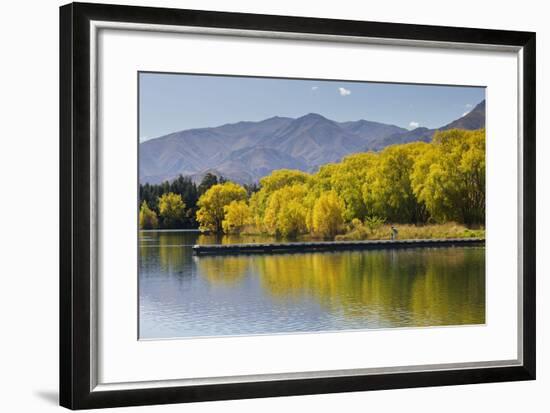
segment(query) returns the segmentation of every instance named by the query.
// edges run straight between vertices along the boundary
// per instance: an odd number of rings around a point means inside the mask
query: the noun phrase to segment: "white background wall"
[[[0,160],[0,319],[0,410],[8,412],[39,412],[57,410],[58,355],[58,6],[64,3],[57,0],[27,1],[3,2],[0,26]],[[548,183],[550,179],[550,146],[545,138],[549,131],[544,116],[550,110],[546,98],[550,91],[550,84],[543,74],[550,51],[550,29],[545,2],[533,0],[513,1],[481,1],[463,0],[459,2],[394,0],[366,2],[343,0],[322,2],[318,0],[231,0],[185,0],[128,1],[118,0],[116,3],[303,16],[537,31],[538,199],[538,380],[534,382],[492,384],[325,395],[133,408],[118,411],[175,412],[185,408],[187,412],[326,411],[446,412],[485,411],[511,412],[522,410],[545,412],[550,409],[550,359],[546,356],[549,343],[547,331],[550,293],[545,277],[550,267],[550,254],[547,248],[550,230]]]

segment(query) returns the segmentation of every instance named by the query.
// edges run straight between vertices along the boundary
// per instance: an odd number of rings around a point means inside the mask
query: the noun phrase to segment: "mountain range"
[[[297,118],[275,117],[256,122],[246,121],[214,127],[184,130],[142,142],[139,149],[139,169],[140,183],[158,183],[175,178],[180,175],[189,176],[197,182],[208,172],[242,183],[253,183],[277,169],[297,169],[309,172],[315,171],[320,165],[340,161],[343,157],[352,153],[368,151],[378,151],[389,145],[418,141],[429,142],[436,131],[457,128],[472,130],[485,127],[485,101],[481,101],[471,112],[454,121],[435,130],[422,127],[410,130],[393,125],[364,120],[337,122],[314,113]]]

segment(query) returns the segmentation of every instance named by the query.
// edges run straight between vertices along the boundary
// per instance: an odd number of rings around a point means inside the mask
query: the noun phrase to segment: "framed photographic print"
[[[61,156],[60,397],[62,406],[78,409],[535,379],[535,33],[171,9],[73,3],[60,9],[60,152]]]

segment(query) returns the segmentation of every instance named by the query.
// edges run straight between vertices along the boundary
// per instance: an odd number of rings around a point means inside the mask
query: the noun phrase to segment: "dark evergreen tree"
[[[208,172],[210,173],[206,173],[198,187],[198,193],[199,197],[203,194],[211,187],[216,184],[221,183],[218,179],[218,178],[215,174]]]
[[[159,216],[159,198],[163,195],[170,192],[181,196],[186,208],[183,220],[178,223],[178,227],[189,228],[197,228],[196,215],[197,206],[196,206],[199,196],[198,190],[196,184],[190,178],[179,175],[174,181],[166,181],[159,184],[148,184],[150,183],[141,184],[139,189],[140,201],[140,205],[144,200],[150,208]],[[161,217],[161,227],[167,228],[165,224]]]
[[[243,185],[246,190],[249,197],[254,193],[260,190],[260,187],[258,183],[255,182],[251,184],[245,184]]]

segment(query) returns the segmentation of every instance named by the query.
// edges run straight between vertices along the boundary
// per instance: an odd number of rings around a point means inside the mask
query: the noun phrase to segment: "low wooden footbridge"
[[[305,242],[277,243],[261,243],[237,244],[193,245],[193,254],[199,256],[224,255],[251,254],[301,253],[312,252],[328,252],[348,250],[400,249],[407,248],[432,247],[459,247],[479,245],[485,245],[485,238],[449,238],[447,239],[418,239],[384,240],[352,241]]]

